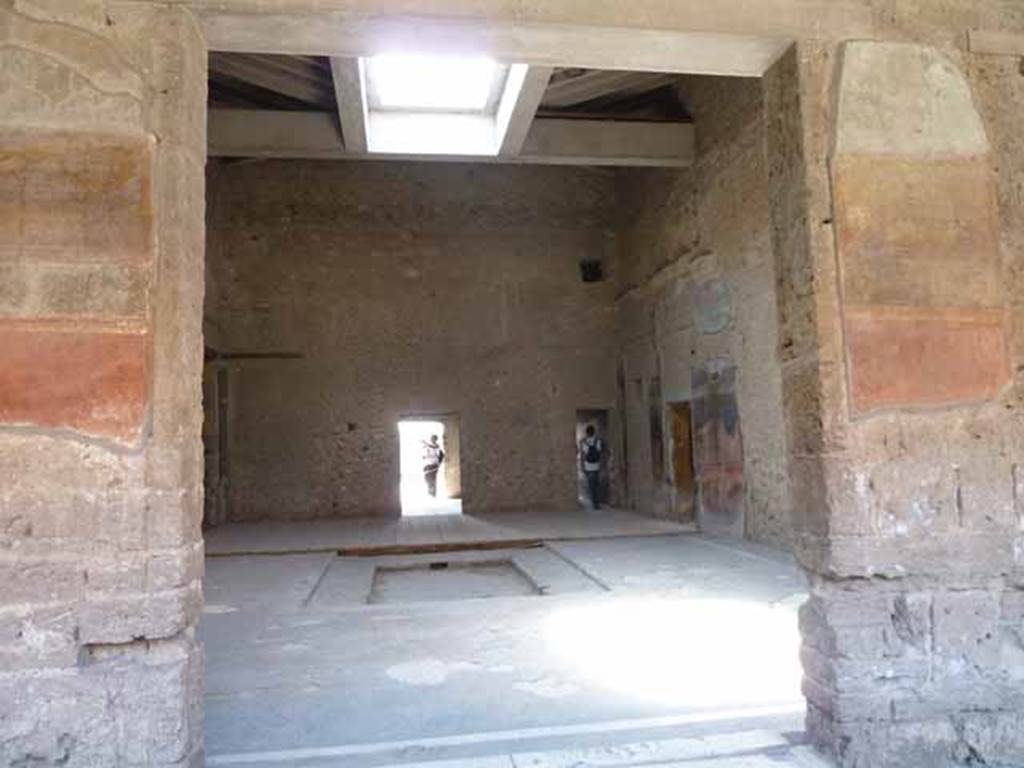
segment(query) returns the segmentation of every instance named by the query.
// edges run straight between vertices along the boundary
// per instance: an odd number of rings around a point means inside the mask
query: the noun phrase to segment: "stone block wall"
[[[630,449],[629,479],[632,502],[649,514],[672,517],[683,507],[668,471],[659,480],[653,477],[645,384],[658,378],[662,402],[656,406],[669,434],[666,406],[674,402],[689,402],[697,415],[707,412],[723,424],[734,420],[718,413],[727,397],[738,414],[738,426],[726,452],[721,441],[697,441],[698,522],[703,530],[787,545],[789,541],[789,487],[782,405],[775,271],[769,211],[769,181],[765,160],[764,90],[760,80],[706,77],[683,78],[684,98],[693,108],[699,153],[695,167],[684,170],[628,170],[620,173],[620,224],[617,275],[623,295],[618,302]],[[727,391],[717,392],[722,374],[733,383]]]
[[[956,52],[921,45],[859,42],[840,46],[804,44],[778,64],[767,79],[771,175],[788,181],[772,202],[776,257],[785,268],[779,294],[784,357],[784,395],[793,482],[797,553],[812,577],[812,595],[801,616],[809,733],[842,767],[1015,765],[1024,760],[1021,586],[1022,548],[1019,461],[1024,454],[1019,292],[1021,256],[1016,173],[1023,158],[1008,126],[1022,114],[1019,77]]]
[[[201,605],[202,547],[199,528],[202,489],[199,441],[205,120],[205,48],[195,20],[178,6],[14,1],[0,4],[0,577],[0,762],[5,765],[158,766],[201,765],[201,652],[193,632]]]
[[[291,518],[398,514],[399,452],[397,422],[406,416],[459,414],[463,510],[575,509],[576,502],[575,410],[615,407],[615,313],[611,282],[582,283],[579,261],[605,257],[613,245],[614,174],[603,169],[422,163],[280,161],[221,166],[211,187],[210,269],[219,293],[209,295],[208,311],[219,329],[222,351],[228,355],[230,503],[232,519]]]

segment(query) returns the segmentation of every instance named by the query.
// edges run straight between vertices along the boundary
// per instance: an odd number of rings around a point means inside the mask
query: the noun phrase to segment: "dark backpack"
[[[592,464],[600,463],[601,457],[601,449],[600,440],[596,439],[587,445],[584,457],[585,462]]]

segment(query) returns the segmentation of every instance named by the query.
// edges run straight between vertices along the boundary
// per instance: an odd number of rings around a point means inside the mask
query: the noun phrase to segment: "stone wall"
[[[619,303],[630,453],[628,476],[631,498],[639,509],[658,516],[677,517],[686,512],[688,500],[673,487],[669,403],[684,402],[694,407],[695,460],[700,497],[696,512],[701,529],[783,544],[788,541],[789,494],[784,425],[782,419],[774,261],[772,256],[768,181],[765,158],[762,84],[758,80],[684,77],[684,97],[694,111],[699,159],[691,170],[625,170],[620,177]],[[649,412],[653,408],[663,421],[664,473],[655,479]],[[738,404],[739,426],[735,436],[708,446],[700,435],[731,420]],[[660,402],[651,402],[650,383],[659,380]]]
[[[1023,154],[1012,126],[1024,113],[1019,76],[1008,63],[917,45],[850,42],[842,46],[804,44],[769,74],[769,158],[775,175],[794,184],[772,202],[778,260],[789,265],[780,295],[785,360],[784,393],[793,472],[797,552],[812,577],[812,595],[801,616],[809,731],[815,742],[845,766],[1015,765],[1024,760],[1024,638],[1020,458],[1024,453],[1020,287],[1021,272],[1020,171]]]
[[[193,17],[180,7],[59,2],[0,2],[0,500],[0,725],[0,763],[5,765],[120,766],[201,765],[201,652],[193,632],[200,611],[202,562],[199,380],[200,376],[205,132],[205,49]]]
[[[229,518],[230,476],[228,470],[226,444],[228,436],[227,423],[228,372],[225,363],[219,356],[223,343],[220,325],[221,319],[216,311],[218,298],[222,292],[217,280],[218,274],[213,265],[219,262],[217,254],[210,251],[220,243],[209,243],[204,264],[205,292],[207,299],[204,303],[203,320],[204,361],[202,387],[203,401],[204,499],[203,526],[219,525]],[[215,159],[208,159],[206,169],[206,189],[214,189],[220,165]],[[207,217],[212,216],[212,206],[207,206]],[[207,232],[213,228],[207,223]]]
[[[464,510],[575,508],[575,409],[615,407],[615,313],[610,282],[583,284],[578,263],[583,258],[603,258],[612,246],[613,174],[602,170],[453,164],[281,162],[224,165],[211,188],[210,262],[220,293],[212,296],[229,377],[231,512],[233,519],[398,514],[398,419],[407,415],[459,413],[461,429],[462,486]]]

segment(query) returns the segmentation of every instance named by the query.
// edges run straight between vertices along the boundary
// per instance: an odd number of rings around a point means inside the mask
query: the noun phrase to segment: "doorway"
[[[598,484],[600,504],[607,505],[611,502],[610,497],[609,464],[608,413],[607,409],[585,409],[576,411],[575,444],[576,448],[575,461],[577,481],[577,496],[580,506],[586,509],[593,509],[594,505],[590,495],[586,476],[583,471],[580,453],[580,444],[585,439],[587,426],[593,426],[597,437],[601,440],[604,447]]]
[[[693,521],[695,517],[695,497],[696,485],[693,459],[692,412],[689,402],[669,403],[669,412],[671,427],[671,435],[672,481],[674,489],[674,510],[676,518],[682,521]]]
[[[457,418],[452,417],[411,417],[398,422],[400,457],[400,492],[402,517],[462,514],[461,489],[461,473],[459,467],[459,434]],[[440,460],[433,472],[428,469]]]
[[[208,733],[214,764],[227,764],[248,753],[287,761],[357,757],[376,744],[373,762],[391,762],[394,745],[449,738],[487,750],[484,734],[521,734],[523,728],[566,728],[566,717],[596,739],[601,722],[632,723],[638,716],[709,717],[720,711],[802,715],[793,612],[763,615],[758,600],[779,604],[803,587],[793,573],[683,534],[683,527],[613,509],[593,513],[577,450],[589,423],[605,443],[597,498],[627,508],[619,473],[627,455],[621,407],[617,412],[614,375],[635,395],[634,486],[659,495],[658,516],[670,517],[673,439],[664,403],[686,389],[692,352],[674,347],[663,356],[623,354],[622,373],[613,371],[617,334],[631,339],[613,283],[580,285],[575,271],[561,270],[593,235],[590,215],[565,216],[566,207],[591,200],[590,187],[546,169],[543,178],[506,178],[482,165],[463,175],[456,166],[422,164],[391,172],[386,164],[281,165],[277,189],[305,191],[298,177],[340,194],[288,195],[275,203],[298,212],[287,239],[310,257],[252,246],[251,274],[295,274],[294,320],[285,323],[310,350],[305,405],[292,411],[318,442],[308,461],[287,460],[289,473],[304,480],[325,464],[332,519],[288,525],[312,547],[258,562],[219,559],[210,570]],[[262,620],[276,624],[293,619],[276,636],[275,664],[266,665],[266,646],[240,654],[237,628]],[[241,163],[220,175],[214,200],[244,200],[255,180]],[[231,277],[249,272],[224,259],[225,291],[238,307],[250,291],[254,313],[272,287],[258,292]],[[474,415],[467,427],[467,505],[461,501],[459,428],[437,406]],[[434,434],[444,455],[431,496],[423,473],[425,445]],[[360,244],[338,260],[321,223],[329,217],[334,231]],[[762,652],[751,656],[734,629],[756,624]],[[235,229],[236,213],[225,213],[228,224],[214,233],[245,244],[254,232]],[[275,395],[284,378],[269,370],[250,386],[254,402],[257,387]],[[573,450],[566,445],[564,402],[576,413]],[[506,199],[492,212],[494,188],[513,194],[517,213],[510,219]],[[562,461],[575,461],[580,512],[571,505],[571,469]],[[242,573],[249,566],[267,580],[249,602],[254,580]],[[262,242],[279,242],[278,220],[271,218]],[[301,328],[328,329],[329,339],[303,339]],[[343,554],[311,532],[331,529]],[[389,222],[409,222],[409,237],[395,238]],[[611,208],[620,202],[617,183],[605,198]],[[665,208],[667,227],[680,217],[673,204]],[[586,230],[567,238],[567,221]],[[372,508],[377,518],[344,515]],[[252,408],[254,426],[268,415]],[[750,662],[738,675],[736,658]],[[329,364],[327,351],[345,354]],[[551,507],[534,502],[546,493]],[[665,601],[647,599],[671,591]]]
[[[203,423],[202,434],[204,469],[203,528],[210,528],[227,522],[230,516],[230,495],[228,449],[229,432],[228,427],[228,369],[218,360],[219,354],[208,346],[205,350],[202,384]]]

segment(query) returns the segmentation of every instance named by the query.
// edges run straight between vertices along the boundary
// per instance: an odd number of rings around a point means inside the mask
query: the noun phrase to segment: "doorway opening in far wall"
[[[671,423],[672,479],[674,491],[674,517],[680,521],[691,522],[695,520],[696,485],[692,431],[692,413],[690,403],[686,402],[669,403],[669,412]]]
[[[588,479],[583,467],[583,451],[582,444],[587,435],[587,427],[592,426],[602,447],[597,489],[600,506],[609,506],[611,502],[610,496],[609,449],[610,443],[608,433],[608,409],[584,409],[576,411],[576,453],[575,457],[579,505],[586,509],[593,509],[594,505]]]
[[[400,496],[403,517],[462,513],[461,482],[458,418],[454,416],[425,416],[421,417],[409,417],[398,422],[400,454]]]

